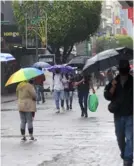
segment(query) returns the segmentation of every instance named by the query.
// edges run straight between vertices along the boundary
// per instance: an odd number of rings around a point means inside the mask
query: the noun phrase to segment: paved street
[[[96,113],[89,112],[89,119],[80,118],[80,109],[77,100],[74,100],[73,111],[67,111],[59,115],[55,114],[55,106],[52,100],[48,99],[46,103],[38,105],[38,111],[35,118],[34,123],[35,128],[34,130],[37,141],[30,143],[29,141],[25,143],[20,143],[20,134],[19,130],[20,126],[19,115],[17,110],[16,101],[2,104],[2,127],[1,131],[2,137],[1,143],[2,148],[2,152],[1,156],[2,162],[2,166],[122,166],[122,162],[119,156],[119,152],[116,141],[114,130],[112,114],[107,111],[107,101],[105,101],[103,97],[103,93],[102,89],[97,92],[100,102],[98,110]]]

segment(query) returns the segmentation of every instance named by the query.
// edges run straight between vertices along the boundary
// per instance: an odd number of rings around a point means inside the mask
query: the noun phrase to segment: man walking
[[[41,102],[41,99],[43,104],[45,102],[44,89],[43,84],[46,79],[45,80],[45,75],[43,74],[39,76],[34,79],[34,82],[37,95],[37,103],[38,105],[40,100]],[[42,70],[40,67],[39,70]]]
[[[90,78],[90,76],[84,76],[81,74],[80,74],[77,80],[77,82],[73,85],[78,86],[78,95],[79,103],[81,110],[81,117],[85,117],[84,116],[87,118],[88,117],[87,108],[87,101],[89,93],[90,87],[92,90],[94,94],[95,92],[95,91],[93,87],[93,84]]]
[[[122,166],[132,166],[133,162],[133,77],[129,74],[130,68],[129,62],[126,60],[120,60],[119,65],[119,75],[116,76],[105,88],[104,97],[111,102],[108,107],[109,111],[114,114],[115,133],[116,133],[117,140],[121,153],[121,158],[123,159],[124,163],[124,165]]]

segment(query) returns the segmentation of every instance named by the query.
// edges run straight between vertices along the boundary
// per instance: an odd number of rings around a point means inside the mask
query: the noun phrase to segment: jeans
[[[88,96],[89,92],[87,91],[88,92],[78,91],[78,95],[79,103],[82,113],[83,114],[87,115],[87,104]]]
[[[45,98],[43,90],[44,90],[43,86],[39,85],[36,85],[35,87],[37,95],[37,103],[40,103],[38,102],[42,100],[42,102],[45,102]]]
[[[20,125],[21,130],[21,134],[24,135],[25,135],[25,132],[26,124],[27,122],[29,133],[30,134],[32,134],[33,130],[33,121],[32,112],[18,112],[20,113],[21,127]]]
[[[73,91],[70,91],[69,94],[70,106],[72,108],[73,97],[74,93]]]
[[[59,103],[61,99],[61,107],[65,106],[64,105],[64,90],[54,90],[54,96],[56,107],[56,109],[60,109]]]
[[[128,163],[127,166],[132,166],[133,160],[133,116],[122,116],[120,117],[114,116],[115,129],[116,137],[117,135],[117,140],[121,153],[121,157],[124,161]]]
[[[66,107],[68,111],[69,108],[69,91],[64,90],[64,98],[66,102]]]

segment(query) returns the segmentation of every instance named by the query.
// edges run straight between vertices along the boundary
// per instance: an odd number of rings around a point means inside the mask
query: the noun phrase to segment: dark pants
[[[78,91],[78,95],[79,103],[82,113],[83,114],[87,115],[87,104],[88,96],[89,92],[87,91],[88,92]]]
[[[44,104],[45,101],[44,90],[43,86],[39,85],[36,85],[35,88],[36,88],[37,98],[37,102],[38,104],[40,100],[41,102],[41,99]]]
[[[124,116],[118,117],[114,116],[115,130],[116,135],[117,137],[117,141],[121,152],[121,156],[124,161],[125,164],[123,165],[128,166],[132,166],[133,160],[133,116]]]

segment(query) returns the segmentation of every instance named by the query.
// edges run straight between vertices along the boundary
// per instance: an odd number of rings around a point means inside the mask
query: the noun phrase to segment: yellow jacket
[[[36,110],[36,93],[34,88],[33,85],[29,84],[31,83],[26,82],[22,82],[17,86],[16,91],[16,92],[18,100],[18,107],[19,111],[26,112],[35,112]]]

